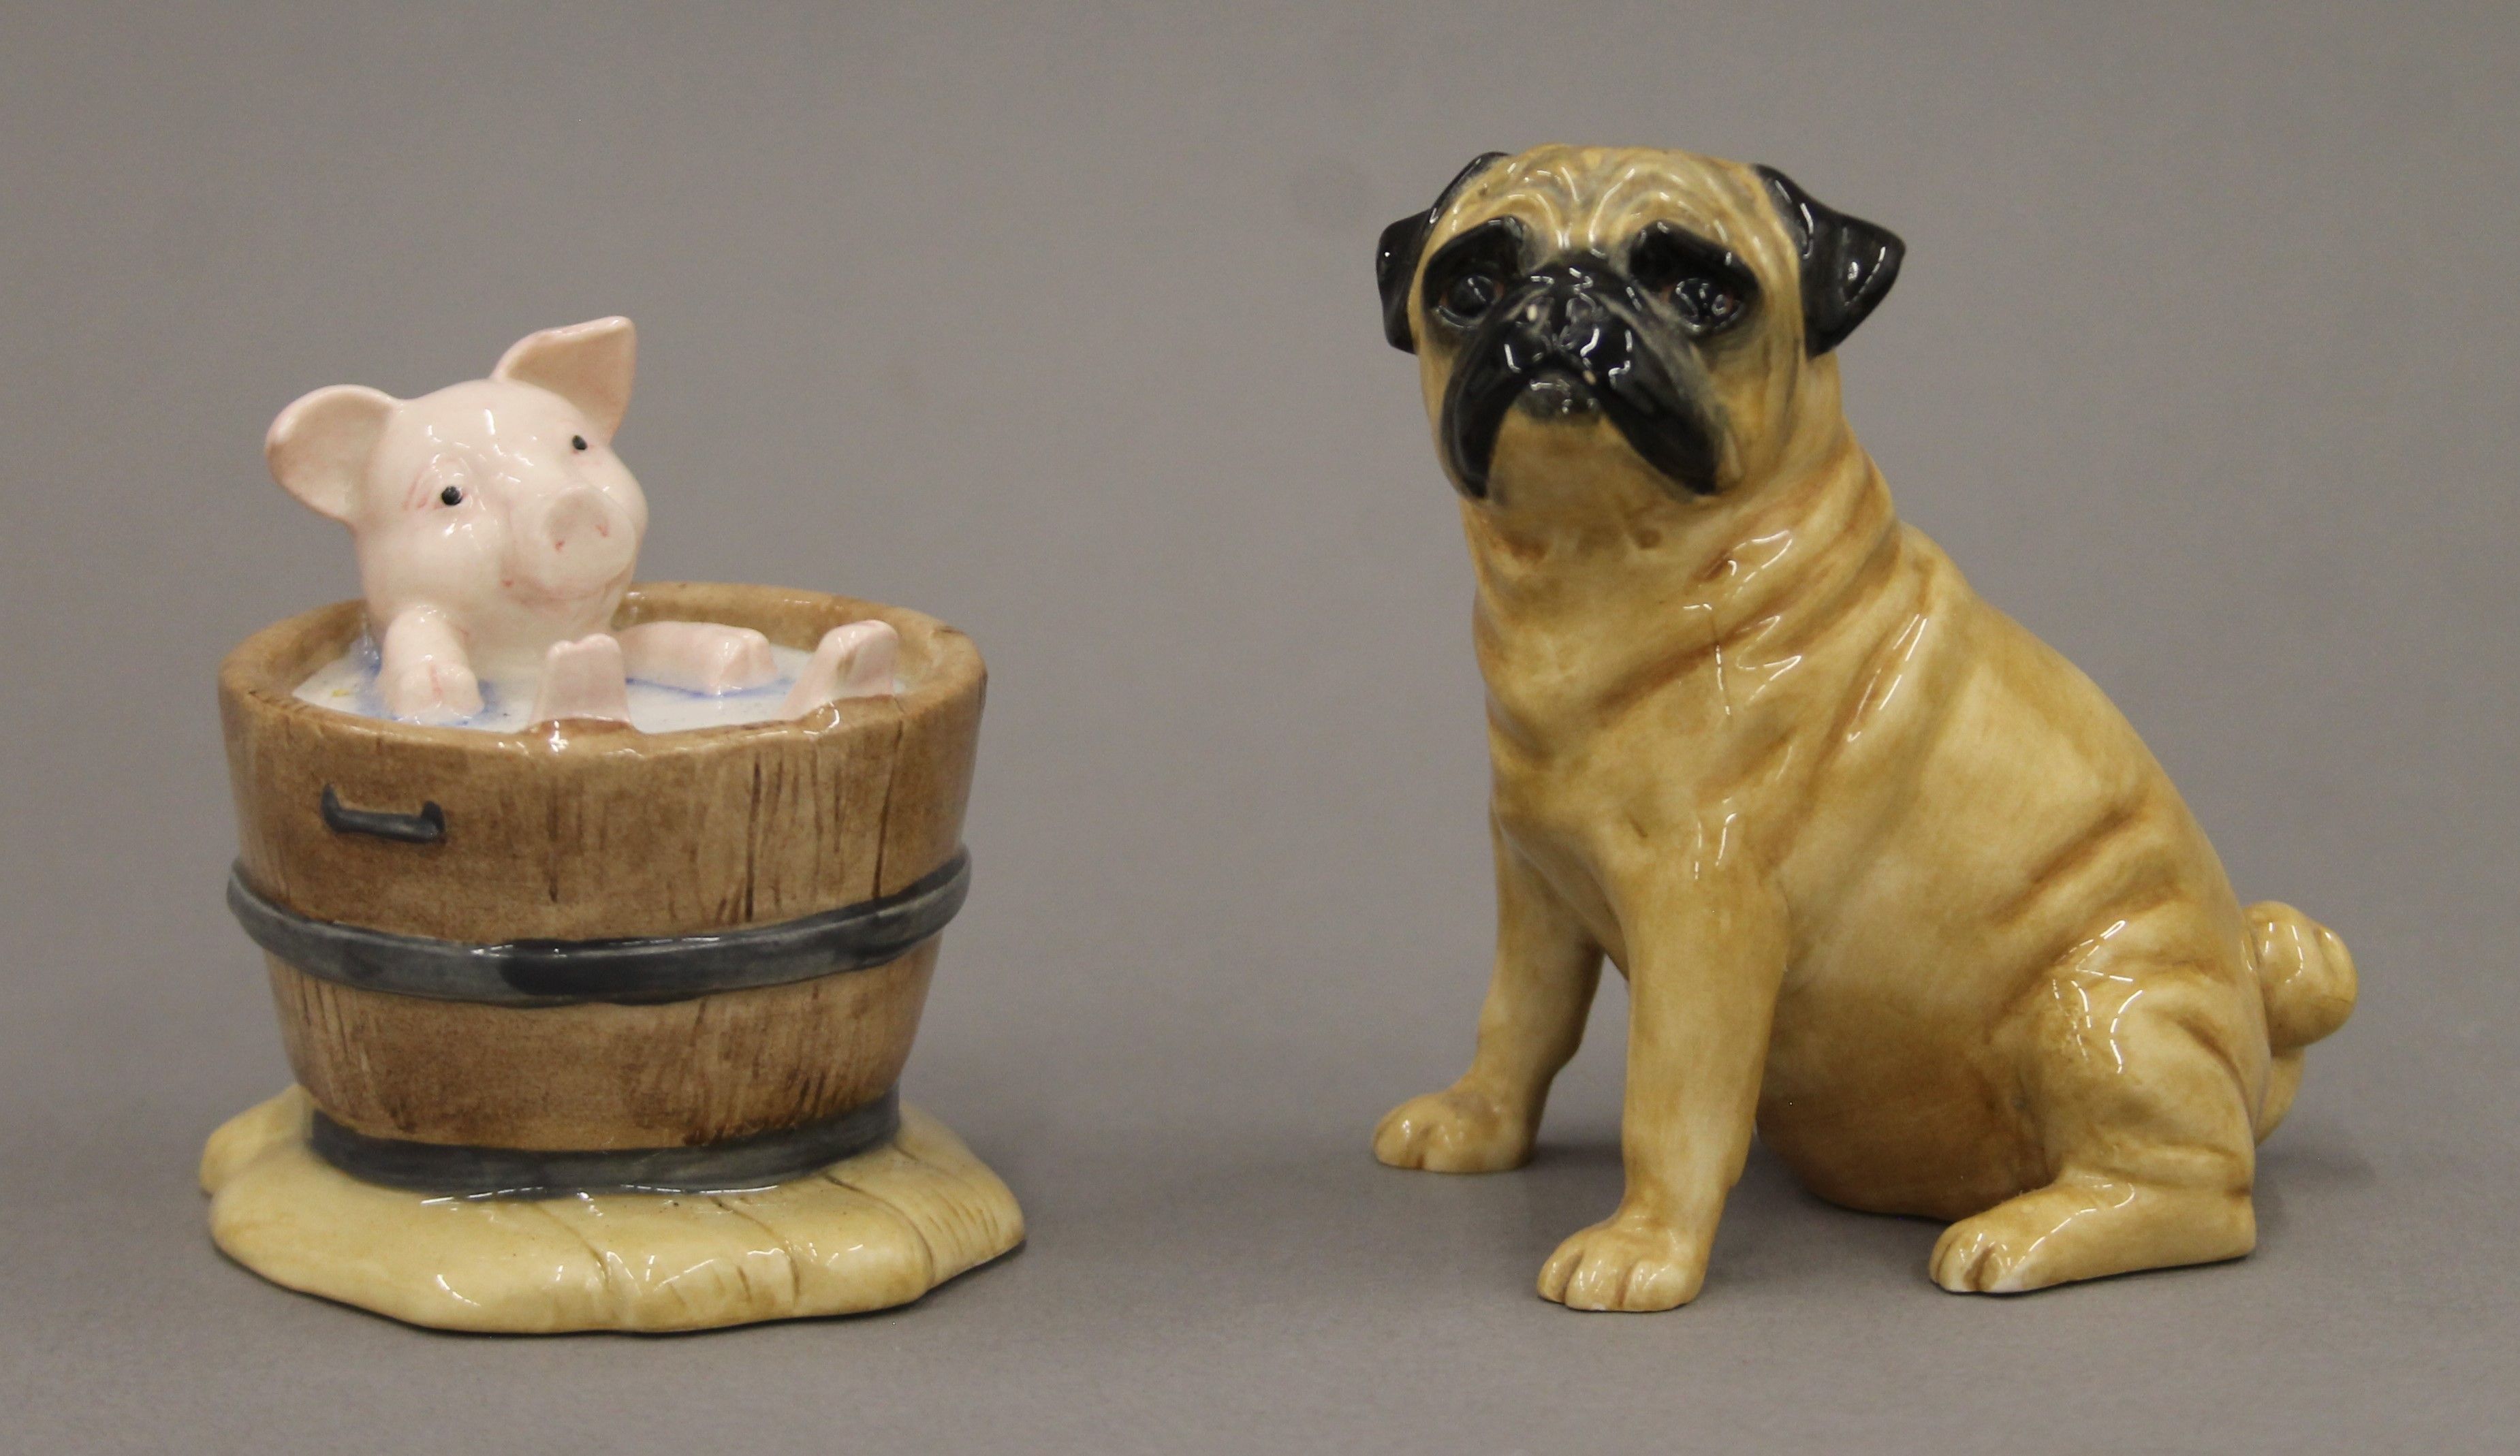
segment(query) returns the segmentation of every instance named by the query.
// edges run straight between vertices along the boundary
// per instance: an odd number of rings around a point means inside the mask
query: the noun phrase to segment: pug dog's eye
[[[1745,266],[1728,249],[1668,223],[1655,223],[1644,230],[1631,248],[1628,271],[1631,279],[1642,291],[1665,301],[1686,328],[1696,333],[1711,333],[1727,328],[1745,315],[1757,289]]]
[[[465,498],[461,489],[453,484],[443,488],[437,497],[444,506],[451,507],[460,505]]]
[[[1491,315],[1503,302],[1524,268],[1526,232],[1517,218],[1500,217],[1478,224],[1456,236],[1429,258],[1424,270],[1424,296],[1433,319],[1455,331],[1469,329]]]
[[[1739,299],[1713,281],[1705,278],[1688,278],[1675,287],[1672,293],[1673,306],[1683,319],[1694,327],[1711,329],[1730,322],[1740,311]]]
[[[571,437],[572,450],[583,452],[589,449],[588,441],[581,434]]]
[[[1488,274],[1473,272],[1459,278],[1444,291],[1439,307],[1457,323],[1470,323],[1482,316],[1495,304],[1502,291],[1499,282]]]

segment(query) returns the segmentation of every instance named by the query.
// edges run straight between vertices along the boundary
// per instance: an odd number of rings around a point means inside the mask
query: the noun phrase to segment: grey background
[[[2508,1439],[2515,1389],[2514,737],[2520,660],[2514,595],[2520,21],[2487,4],[1433,6],[1082,9],[8,7],[0,68],[0,432],[6,945],[0,974],[0,1448],[16,1450],[922,1449],[1132,1450],[2483,1449]],[[1405,361],[1378,340],[1367,262],[1375,233],[1479,151],[1553,139],[1660,143],[1770,162],[1911,242],[1903,282],[1845,353],[1849,409],[1911,518],[2115,695],[2187,792],[2245,894],[2297,901],[2355,947],[2364,998],[2263,1159],[2263,1247],[2246,1262],[1999,1301],[1941,1296],[1923,1278],[1934,1227],[1825,1209],[1759,1156],[1732,1205],[1703,1300],[1653,1318],[1571,1316],[1532,1295],[1541,1258],[1615,1201],[1620,997],[1609,989],[1528,1171],[1473,1180],[1386,1172],[1365,1151],[1376,1116],[1459,1071],[1486,969],[1485,764],[1464,559]],[[266,1286],[210,1250],[191,1171],[203,1134],[286,1079],[256,961],[218,900],[233,834],[209,680],[223,650],[265,621],[354,592],[344,540],[268,483],[257,451],[268,418],[304,388],[355,379],[408,395],[480,373],[524,331],[619,310],[641,325],[644,369],[622,447],[654,503],[646,573],[824,586],[922,606],[972,631],[995,671],[970,833],[978,891],[948,946],[909,1084],[1019,1190],[1034,1233],[1025,1253],[897,1313],[683,1339],[435,1337]]]

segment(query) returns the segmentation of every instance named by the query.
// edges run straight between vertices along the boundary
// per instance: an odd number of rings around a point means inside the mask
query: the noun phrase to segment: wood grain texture
[[[776,1130],[837,1115],[875,1099],[897,1081],[912,1046],[937,952],[934,939],[883,967],[653,1005],[585,1004],[523,1008],[401,996],[322,981],[266,955],[290,1064],[329,1116],[359,1133],[424,1142],[549,1150],[602,1150],[693,1146]]]
[[[278,623],[243,643],[223,664],[219,686],[246,877],[262,895],[306,917],[468,943],[690,934],[810,916],[894,891],[938,868],[958,848],[976,744],[985,670],[967,637],[922,614],[828,595],[737,585],[653,583],[631,591],[614,625],[660,619],[709,620],[759,629],[781,645],[809,648],[832,626],[878,617],[902,634],[901,694],[834,703],[795,721],[648,735],[613,725],[565,724],[507,734],[364,719],[296,700],[294,685],[352,642],[364,626],[359,603],[343,602]],[[907,1056],[937,949],[933,939],[888,967],[673,1003],[518,1008],[422,999],[333,985],[273,961],[272,984],[292,1069],[329,1116],[371,1136],[538,1149],[686,1146],[766,1131],[847,1111],[889,1087]],[[441,841],[415,845],[329,829],[319,809],[328,785],[352,809],[411,814],[433,802],[446,816]]]
[[[828,595],[717,584],[652,584],[633,589],[615,625],[686,617],[757,628],[781,645],[809,648],[833,625],[878,617],[902,634],[902,694],[835,703],[794,722],[646,734],[618,726],[568,724],[510,734],[361,718],[296,700],[295,684],[358,638],[363,609],[349,601],[292,618],[249,638],[222,665],[219,689],[247,877],[261,894],[308,917],[461,941],[683,934],[796,918],[871,898],[937,868],[957,846],[974,755],[985,670],[967,637],[922,614]],[[438,844],[411,845],[331,831],[318,811],[327,784],[352,809],[411,813],[433,801],[446,812],[447,831]]]
[[[939,1122],[907,1105],[895,1139],[825,1169],[762,1191],[704,1195],[610,1194],[537,1200],[443,1200],[364,1183],[323,1163],[305,1145],[310,1097],[294,1087],[232,1119],[209,1138],[201,1169],[214,1241],[229,1256],[274,1283],[428,1327],[489,1333],[694,1330],[778,1319],[862,1312],[902,1303],[1018,1246],[1024,1238],[1023,1214],[1007,1186]]]

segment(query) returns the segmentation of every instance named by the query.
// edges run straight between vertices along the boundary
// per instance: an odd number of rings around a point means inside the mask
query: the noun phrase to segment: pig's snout
[[[598,490],[579,488],[559,493],[518,520],[514,545],[524,557],[522,575],[554,596],[576,596],[608,584],[631,566],[637,550],[636,530],[625,511]]]
[[[565,553],[573,545],[582,550],[590,548],[590,536],[598,543],[610,538],[617,514],[600,493],[590,490],[574,490],[563,494],[554,501],[546,511],[538,534],[555,553]]]

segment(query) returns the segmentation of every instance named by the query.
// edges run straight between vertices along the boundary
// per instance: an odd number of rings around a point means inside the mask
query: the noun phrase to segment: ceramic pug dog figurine
[[[2337,937],[2284,904],[2239,905],[2202,830],[2136,733],[2088,678],[1975,595],[1936,546],[1896,519],[1881,476],[1842,418],[1834,349],[1889,290],[1903,248],[1887,231],[1821,205],[1779,173],[1680,153],[1553,148],[1477,159],[1433,205],[1385,232],[1378,267],[1389,341],[1417,353],[1439,454],[1459,492],[1477,583],[1476,647],[1488,689],[1500,938],[1473,1061],[1458,1084],[1396,1108],[1374,1135],[1384,1163],[1457,1172],[1508,1169],[1527,1159],[1550,1081],[1576,1050],[1604,953],[1631,983],[1622,1202],[1612,1217],[1566,1240],[1541,1271],[1541,1293],[1579,1308],[1648,1310],[1691,1300],[1754,1127],[1817,1194],[1850,1208],[1949,1219],[1929,1268],[1947,1290],[2003,1292],[2246,1254],[2254,1246],[2253,1151],[2293,1100],[2307,1045],[2338,1029],[2355,1001],[2353,962]]]
[[[426,722],[459,721],[482,710],[481,680],[536,684],[531,721],[627,718],[625,676],[712,694],[762,685],[776,675],[769,640],[759,632],[705,623],[657,622],[607,634],[633,572],[648,515],[643,492],[610,447],[632,390],[637,343],[630,320],[616,317],[535,332],[511,347],[489,375],[405,402],[365,386],[334,385],[302,396],[280,414],[267,433],[266,456],[275,479],[307,507],[351,528],[373,635],[381,651],[380,693],[392,716]],[[836,698],[888,692],[899,639],[886,623],[852,622],[826,635],[781,709],[791,718]]]

